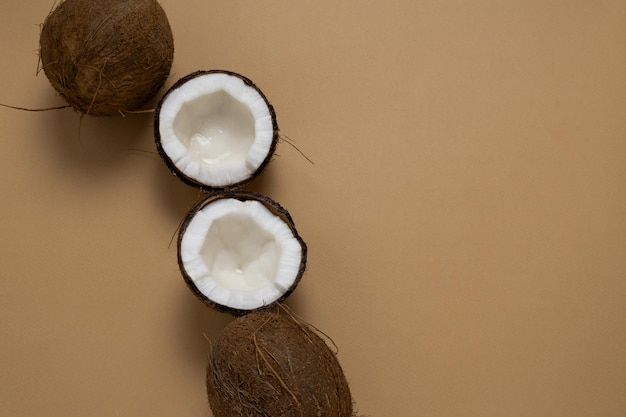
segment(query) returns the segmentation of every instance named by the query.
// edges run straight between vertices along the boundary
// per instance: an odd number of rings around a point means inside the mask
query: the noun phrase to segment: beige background
[[[310,248],[309,270],[288,304],[334,339],[360,412],[371,417],[587,416],[624,417],[626,410],[626,5],[623,1],[476,0],[472,1],[242,1],[167,0],[163,4],[173,29],[177,50],[169,84],[193,70],[218,68],[239,72],[255,81],[276,107],[280,127],[315,164],[311,164],[283,141],[264,176],[250,186],[285,205]],[[154,153],[150,114],[108,119],[81,118],[70,110],[30,113],[0,108],[1,141],[0,276],[0,402],[3,416],[209,416],[203,379],[207,346],[231,317],[207,310],[191,295],[180,277],[170,239],[198,193],[171,176]],[[0,103],[40,108],[61,104],[43,74],[36,76],[39,26],[54,3],[48,0],[1,0],[0,27]]]

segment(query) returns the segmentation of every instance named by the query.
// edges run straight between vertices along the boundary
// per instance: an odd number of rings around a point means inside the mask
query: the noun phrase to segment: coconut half
[[[211,307],[237,315],[242,315],[255,310],[267,309],[286,299],[297,286],[305,270],[307,247],[297,232],[292,219],[288,212],[273,200],[259,194],[243,191],[231,191],[212,195],[202,201],[191,210],[182,224],[178,240],[178,261],[183,276],[188,286],[200,299]]]
[[[274,110],[263,93],[247,78],[234,72],[219,70],[193,72],[176,82],[166,93],[159,103],[155,113],[155,138],[158,151],[170,170],[188,184],[208,189],[215,189],[239,186],[252,180],[258,175],[269,161],[275,149],[278,138],[278,127]]]

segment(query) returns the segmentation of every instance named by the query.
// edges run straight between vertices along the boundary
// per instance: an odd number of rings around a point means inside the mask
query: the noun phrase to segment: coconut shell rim
[[[265,168],[269,163],[275,152],[279,137],[279,129],[275,109],[261,89],[249,78],[239,73],[233,71],[220,69],[212,69],[210,70],[197,70],[186,75],[180,78],[170,86],[158,102],[155,109],[154,124],[154,135],[156,148],[158,154],[172,174],[181,180],[185,184],[208,191],[218,191],[241,187],[253,181]],[[260,165],[250,175],[243,179],[230,184],[218,186],[204,183],[183,173],[170,158],[161,145],[160,118],[161,109],[170,94],[190,80],[201,76],[216,73],[225,74],[239,78],[248,86],[256,90],[258,94],[262,97],[269,111],[272,122],[273,130],[272,142],[266,156]]]
[[[274,200],[262,194],[250,191],[240,190],[223,190],[208,195],[195,204],[188,212],[182,222],[178,233],[177,246],[177,260],[181,274],[186,284],[195,296],[206,305],[218,311],[227,313],[237,316],[242,316],[252,312],[269,310],[283,302],[291,295],[298,285],[302,278],[306,269],[308,248],[304,240],[298,233],[293,220],[288,211],[282,206]],[[198,289],[193,280],[189,275],[184,267],[181,254],[181,246],[183,237],[190,223],[197,213],[209,204],[218,200],[232,198],[242,201],[249,200],[254,200],[260,202],[274,214],[281,218],[289,227],[294,237],[300,245],[301,249],[300,265],[293,281],[289,288],[275,300],[269,303],[253,309],[242,309],[221,304],[209,298]]]

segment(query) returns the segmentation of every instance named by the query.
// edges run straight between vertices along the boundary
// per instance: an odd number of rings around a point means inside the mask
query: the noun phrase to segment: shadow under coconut
[[[204,195],[198,188],[185,184],[177,177],[171,173],[157,153],[151,151],[150,155],[154,161],[153,168],[153,174],[151,184],[151,192],[155,195],[158,202],[155,208],[164,212],[164,215],[171,219],[171,223],[177,228],[172,230],[173,237],[172,247],[176,248],[176,240],[178,233],[178,228],[190,210]]]
[[[179,315],[176,321],[176,333],[181,337],[177,340],[183,341],[184,356],[189,360],[190,369],[204,369],[211,345],[229,323],[236,319],[236,316],[224,312],[220,312],[202,303],[191,291],[187,290],[187,294],[179,298]],[[306,310],[303,305],[304,300],[302,294],[298,294],[297,287],[284,303],[289,310],[300,316],[306,316]],[[181,287],[186,287],[181,275],[180,280]]]
[[[305,296],[303,291],[299,291],[300,284],[296,288],[283,303],[292,313],[306,320],[309,316],[310,311],[307,304],[307,300]],[[305,272],[301,280],[307,280],[307,273]]]
[[[250,182],[241,187],[245,190],[253,192],[264,195],[268,197],[273,198],[271,196],[274,192],[279,186],[279,182],[276,181],[275,175],[273,175],[272,162],[271,160],[260,174]]]
[[[226,325],[236,318],[228,313],[222,313],[212,309],[204,304],[191,293],[191,291],[187,291],[186,296],[179,297],[179,314],[175,323],[177,324],[176,333],[180,336],[177,340],[181,341],[184,350],[183,355],[189,362],[190,369],[204,369],[206,362],[212,343],[226,326]],[[183,288],[185,285],[181,276],[180,280],[180,284]]]
[[[47,128],[45,140],[54,142],[55,157],[65,166],[77,171],[73,174],[88,176],[92,178],[108,174],[122,164],[132,154],[132,150],[148,136],[152,136],[152,116],[148,114],[129,114],[125,116],[100,117],[84,116],[70,109],[65,109],[46,113],[44,123]]]

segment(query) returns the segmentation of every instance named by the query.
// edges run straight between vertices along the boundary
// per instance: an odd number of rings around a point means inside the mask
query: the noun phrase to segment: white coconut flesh
[[[178,170],[188,177],[202,184],[214,187],[228,186],[245,180],[251,177],[263,163],[271,149],[274,133],[274,124],[268,103],[256,88],[244,82],[242,78],[228,73],[216,72],[209,72],[190,79],[171,91],[162,102],[159,115],[159,126],[160,142],[162,149]]]
[[[186,227],[179,245],[179,257],[185,273],[199,292],[211,302],[234,309],[243,310],[251,310],[268,305],[282,297],[293,285],[298,276],[302,253],[302,247],[289,226],[260,202],[253,200],[242,201],[232,198],[224,198],[212,202],[197,211]]]

